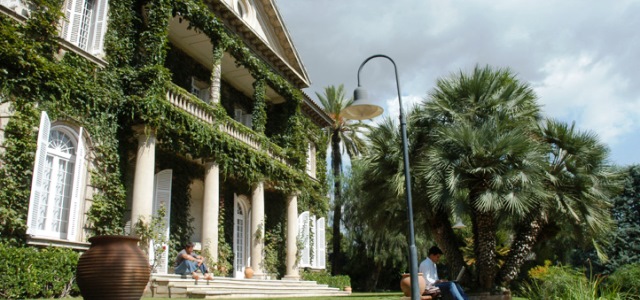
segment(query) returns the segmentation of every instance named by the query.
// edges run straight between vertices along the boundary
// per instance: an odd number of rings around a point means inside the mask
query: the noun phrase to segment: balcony
[[[167,90],[167,100],[175,107],[190,114],[204,122],[217,127],[217,129],[223,132],[255,150],[263,152],[273,159],[293,168],[291,164],[286,160],[285,151],[277,145],[271,142],[264,136],[259,135],[243,125],[227,116],[222,119],[212,112],[213,108],[207,108],[210,106],[176,85],[170,84]]]

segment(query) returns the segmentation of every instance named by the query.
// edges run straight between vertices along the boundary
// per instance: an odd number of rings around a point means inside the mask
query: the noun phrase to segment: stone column
[[[202,240],[203,249],[206,249],[212,261],[217,262],[218,260],[218,238],[219,204],[219,169],[218,165],[212,162],[207,162],[205,166],[204,193],[203,200],[203,210],[202,215],[203,219]]]
[[[250,232],[251,248],[251,267],[254,271],[254,277],[258,279],[263,279],[265,276],[264,272],[261,268],[264,248],[264,237],[265,233],[264,226],[264,187],[263,182],[260,182],[255,185],[252,192],[251,215],[251,228]]]
[[[287,202],[287,217],[286,262],[286,273],[283,280],[299,280],[300,278],[298,267],[296,263],[297,253],[297,246],[298,226],[297,222],[298,218],[297,201],[297,194],[288,195]]]
[[[211,103],[216,104],[220,102],[221,86],[221,77],[222,69],[221,71],[222,58],[224,54],[224,49],[218,46],[218,47],[214,46],[213,53],[212,71],[210,81],[211,81],[209,97]]]
[[[134,180],[133,195],[131,211],[131,235],[134,235],[135,230],[135,225],[142,216],[147,223],[151,222],[153,207],[154,181],[155,169],[155,142],[156,144],[155,130],[142,125],[138,125],[133,128],[137,136],[138,144]]]

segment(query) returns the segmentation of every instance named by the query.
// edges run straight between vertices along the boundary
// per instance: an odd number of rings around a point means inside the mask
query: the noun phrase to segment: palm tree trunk
[[[511,281],[515,279],[527,257],[531,252],[538,239],[540,233],[543,227],[543,221],[539,212],[537,215],[531,222],[524,222],[517,230],[517,232],[506,260],[499,272],[496,284],[503,286],[508,286]]]
[[[428,220],[430,229],[431,229],[435,240],[438,245],[443,251],[449,265],[451,272],[450,276],[456,276],[461,267],[465,265],[463,255],[460,249],[463,245],[462,242],[454,232],[447,213],[443,211],[439,211]],[[449,278],[452,280],[455,278]]]
[[[479,287],[482,291],[490,291],[494,284],[497,273],[496,256],[496,229],[495,220],[491,212],[480,212],[476,210],[472,215],[474,242],[474,250],[476,258],[477,276],[477,280]]]
[[[332,247],[333,251],[332,258],[332,274],[335,275],[341,274],[341,247],[340,249],[341,241],[341,237],[340,228],[342,213],[341,188],[341,155],[339,146],[340,144],[339,132],[333,132],[331,145],[332,149],[332,168],[334,179],[334,205],[332,231],[333,233],[332,239],[333,243]]]

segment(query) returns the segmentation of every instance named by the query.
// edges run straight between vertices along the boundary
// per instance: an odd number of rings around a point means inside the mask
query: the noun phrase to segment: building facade
[[[165,0],[161,1],[103,0],[0,0],[1,39],[0,64],[0,123],[2,187],[2,238],[35,246],[54,246],[86,249],[88,237],[99,234],[132,234],[161,216],[161,230],[167,237],[169,250],[157,255],[149,248],[152,261],[158,260],[157,273],[170,272],[172,256],[187,241],[198,242],[219,273],[241,278],[245,268],[251,266],[259,278],[277,272],[281,278],[299,279],[298,267],[325,268],[325,216],[328,205],[325,174],[326,141],[321,129],[332,121],[317,104],[300,90],[310,85],[308,77],[273,0]]]

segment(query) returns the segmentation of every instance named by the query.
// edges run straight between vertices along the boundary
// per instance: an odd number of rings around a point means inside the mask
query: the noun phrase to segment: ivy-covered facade
[[[0,239],[17,245],[54,246],[87,249],[89,236],[104,234],[133,234],[139,221],[148,223],[161,207],[166,209],[171,255],[189,241],[199,242],[214,262],[217,273],[239,277],[245,267],[251,266],[258,277],[276,273],[281,277],[297,280],[301,254],[299,233],[311,220],[324,220],[328,206],[325,163],[326,141],[321,129],[332,121],[302,90],[310,83],[273,0],[0,0]],[[324,230],[315,228],[309,264],[322,268],[324,257]],[[297,222],[304,215],[305,225]]]

